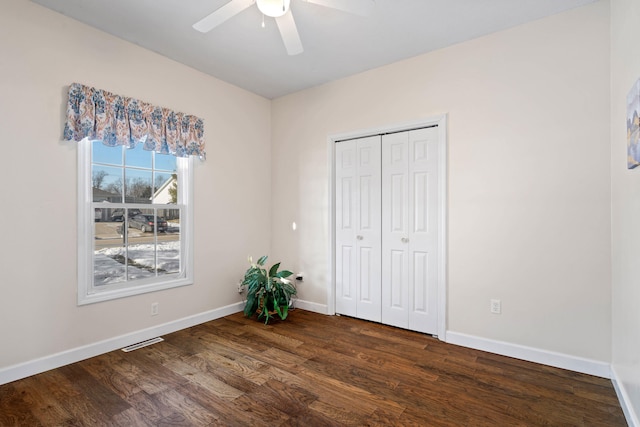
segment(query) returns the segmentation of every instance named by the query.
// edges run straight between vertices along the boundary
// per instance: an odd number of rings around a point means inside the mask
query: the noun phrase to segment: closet
[[[437,125],[419,129],[338,141],[335,147],[335,235],[336,313],[342,314],[426,333],[437,334],[438,320],[439,216],[439,135]]]

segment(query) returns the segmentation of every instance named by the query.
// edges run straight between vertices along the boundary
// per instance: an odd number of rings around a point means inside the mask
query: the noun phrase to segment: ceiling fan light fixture
[[[290,5],[290,0],[256,0],[257,7],[264,15],[275,18],[282,16],[288,12]]]

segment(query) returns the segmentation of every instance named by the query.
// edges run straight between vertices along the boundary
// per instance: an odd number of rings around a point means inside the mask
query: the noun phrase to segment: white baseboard
[[[327,305],[298,299],[294,301],[294,307],[297,308],[317,313],[328,315],[328,309]]]
[[[640,427],[640,422],[633,406],[632,401],[623,383],[618,377],[614,364],[611,367],[611,379],[619,401],[629,427]]]
[[[493,340],[450,331],[446,332],[446,342],[462,346],[506,356],[537,363],[574,371],[605,378],[611,378],[611,371],[609,363],[569,355],[506,342]]]
[[[223,317],[243,310],[243,303],[239,302],[234,304],[194,315],[145,329],[65,351],[59,353],[0,369],[0,385],[63,366],[115,350],[165,334],[170,333]]]

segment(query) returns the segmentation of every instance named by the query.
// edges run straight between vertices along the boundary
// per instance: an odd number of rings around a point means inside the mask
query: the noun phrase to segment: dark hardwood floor
[[[609,380],[445,344],[429,336],[345,317],[331,317],[295,309],[286,321],[265,325],[237,314],[165,336],[165,341],[128,353],[116,351],[11,383],[0,386],[0,426],[295,426],[353,425],[358,426],[625,426],[626,422]]]

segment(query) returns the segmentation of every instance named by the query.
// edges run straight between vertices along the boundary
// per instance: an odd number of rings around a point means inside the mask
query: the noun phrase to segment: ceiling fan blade
[[[288,54],[291,56],[299,54],[304,51],[291,10],[288,10],[286,14],[280,17],[276,18],[276,22]]]
[[[246,9],[256,2],[254,0],[232,0],[227,3],[193,25],[193,28],[201,32],[205,33],[210,31],[242,11]]]
[[[362,16],[366,16],[370,15],[374,7],[374,0],[302,0],[305,1],[322,6],[331,8],[358,15]]]

